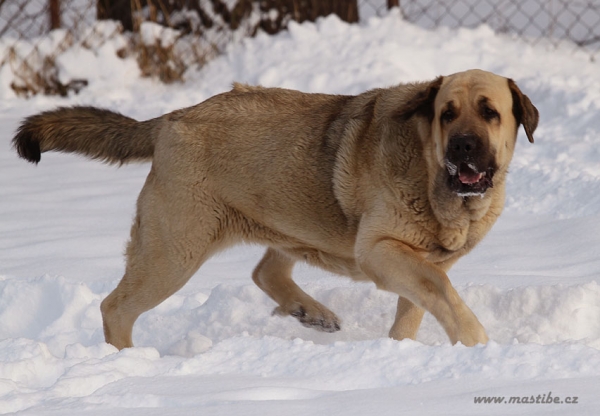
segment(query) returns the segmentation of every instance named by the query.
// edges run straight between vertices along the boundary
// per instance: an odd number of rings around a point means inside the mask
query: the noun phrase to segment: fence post
[[[49,9],[50,25],[50,29],[56,29],[61,27],[60,3],[60,0],[49,0]]]
[[[400,7],[400,0],[387,0],[387,5],[388,9],[390,9],[394,7]]]
[[[120,21],[126,31],[133,31],[134,29],[132,10],[132,5],[133,1],[129,0],[97,0],[96,6],[98,20],[116,20]],[[138,0],[137,5],[141,4]]]

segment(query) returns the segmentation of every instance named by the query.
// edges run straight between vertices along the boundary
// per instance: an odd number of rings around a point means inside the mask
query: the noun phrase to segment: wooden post
[[[60,0],[49,0],[49,11],[50,25],[50,29],[56,29],[61,27]]]
[[[120,21],[126,31],[133,31],[133,24],[131,0],[97,0],[97,19],[102,20],[107,19]]]
[[[400,0],[387,0],[387,5],[388,9],[390,9],[394,7],[400,7]]]

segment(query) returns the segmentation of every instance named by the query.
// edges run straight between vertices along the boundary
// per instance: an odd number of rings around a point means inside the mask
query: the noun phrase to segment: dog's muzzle
[[[494,164],[489,162],[494,158],[489,156],[489,152],[482,139],[475,135],[471,134],[457,134],[450,137],[446,154],[445,163],[448,174],[448,185],[451,190],[461,197],[472,196],[483,196],[487,189],[493,187],[493,177],[495,170]]]

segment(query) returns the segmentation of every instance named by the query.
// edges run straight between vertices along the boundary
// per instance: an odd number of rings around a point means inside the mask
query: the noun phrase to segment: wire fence
[[[354,22],[386,14],[390,7],[400,7],[402,18],[425,28],[448,27],[475,27],[485,23],[497,32],[521,38],[531,43],[544,42],[552,47],[561,44],[571,45],[574,50],[584,50],[593,61],[600,50],[600,1],[565,0],[273,0],[0,0],[0,78],[9,79],[10,85],[17,94],[26,96],[39,93],[67,95],[71,90],[77,92],[87,84],[84,76],[80,79],[60,80],[60,56],[75,46],[97,53],[108,43],[116,46],[118,57],[135,56],[143,75],[155,77],[165,82],[181,80],[186,69],[202,65],[223,51],[227,45],[262,31],[272,34],[285,29],[290,21],[304,21],[335,13],[345,21]]]
[[[566,0],[455,0],[451,1],[431,0],[403,0],[402,5],[403,18],[426,28],[434,28],[440,26],[457,27],[475,27],[485,23],[499,33],[515,35],[532,43],[543,41],[555,46],[565,41],[571,41],[576,47],[585,49],[592,58],[600,49],[600,1]]]

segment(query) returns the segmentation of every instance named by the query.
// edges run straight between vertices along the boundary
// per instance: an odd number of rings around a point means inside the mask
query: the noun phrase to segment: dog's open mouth
[[[493,187],[493,167],[481,172],[475,164],[462,162],[457,165],[446,159],[446,167],[449,174],[449,178],[448,182],[450,189],[457,193],[460,197],[471,196],[483,196],[487,189]]]

